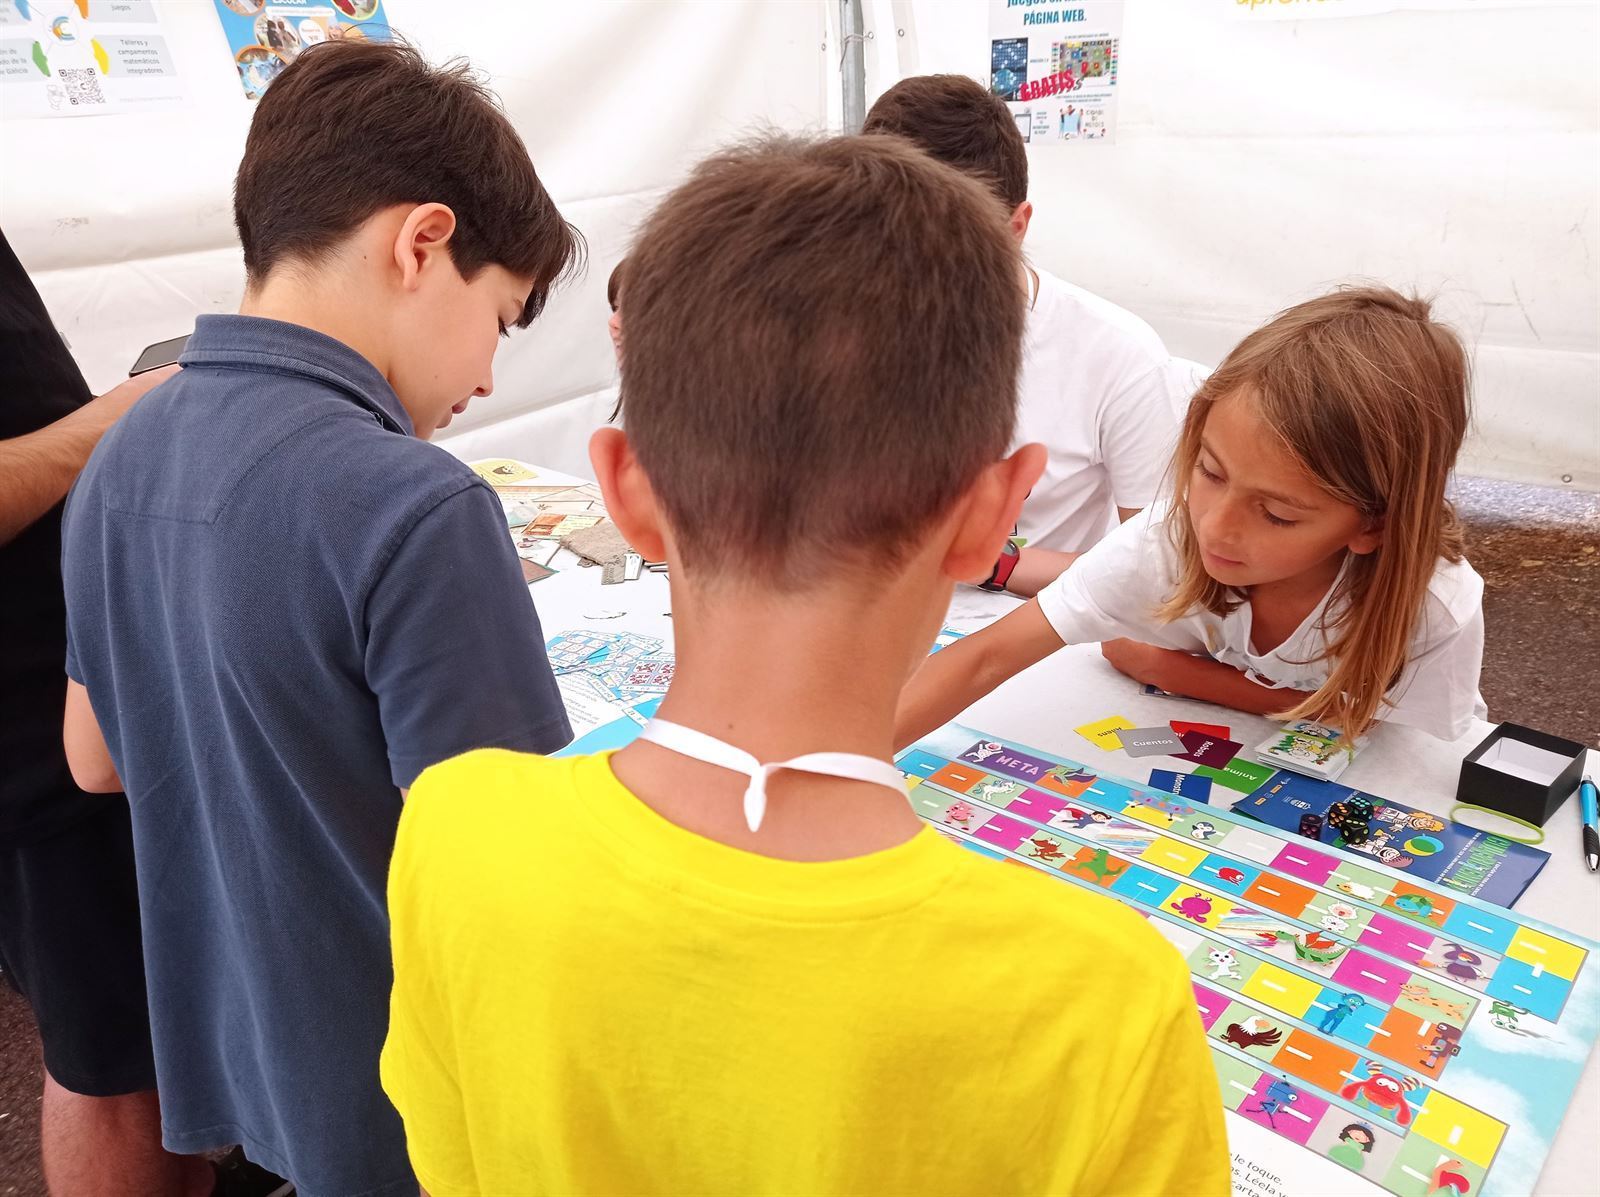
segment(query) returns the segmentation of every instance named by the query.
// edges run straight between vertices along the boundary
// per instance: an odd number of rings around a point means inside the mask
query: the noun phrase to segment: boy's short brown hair
[[[1011,211],[1026,200],[1028,193],[1028,166],[1025,145],[1013,117],[1003,101],[966,76],[951,74],[937,74],[908,77],[882,93],[865,118],[863,133],[893,133],[907,138],[932,156],[964,172],[982,178]]]
[[[667,517],[685,568],[788,588],[802,587],[844,561],[896,559],[986,466],[1003,457],[1013,436],[1025,308],[1018,248],[1000,209],[978,182],[934,161],[901,139],[882,136],[808,140],[770,136],[715,153],[655,210],[627,260],[627,343],[621,387],[627,432]]]
[[[448,244],[454,265],[467,280],[492,263],[535,283],[518,325],[525,326],[540,312],[552,285],[582,260],[582,238],[562,217],[537,176],[526,149],[494,96],[462,61],[435,69],[413,48],[398,42],[331,42],[304,50],[275,80],[258,103],[234,186],[235,218],[250,283],[257,286],[281,262],[306,262],[329,250],[374,214],[391,205],[439,202],[451,207],[458,224]]]

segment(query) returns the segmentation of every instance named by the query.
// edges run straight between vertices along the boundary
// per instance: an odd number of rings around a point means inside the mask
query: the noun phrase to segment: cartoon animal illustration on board
[[[1196,822],[1191,829],[1190,834],[1191,838],[1203,842],[1211,840],[1217,836],[1217,831],[1215,825],[1208,821],[1201,820]]]
[[[991,778],[986,780],[970,792],[972,797],[991,805],[1003,805],[1006,801],[1019,795],[1023,787],[1018,783]]]
[[[1421,1082],[1413,1076],[1398,1077],[1375,1065],[1368,1064],[1370,1075],[1363,1079],[1352,1081],[1340,1090],[1340,1096],[1358,1105],[1384,1114],[1403,1127],[1409,1126],[1414,1113],[1405,1095],[1421,1087]]]
[[[1336,902],[1329,905],[1319,924],[1325,930],[1336,933],[1348,931],[1351,921],[1359,917],[1356,908],[1346,903]]]
[[[1040,834],[1029,841],[1033,858],[1052,863],[1066,858],[1058,842]]]
[[[1196,892],[1178,901],[1169,903],[1168,908],[1175,911],[1185,918],[1204,926],[1212,911],[1212,901],[1207,895]]]
[[[970,805],[962,801],[957,801],[948,808],[943,817],[946,823],[965,828],[969,827],[976,814],[975,809]]]
[[[1084,873],[1099,884],[1104,884],[1115,879],[1127,870],[1128,864],[1124,861],[1111,859],[1108,849],[1095,850],[1087,859],[1075,860],[1061,866],[1062,871]]]
[[[1432,900],[1425,895],[1416,893],[1407,893],[1392,898],[1392,905],[1395,909],[1421,920],[1429,920],[1439,913]]]
[[[1266,1115],[1269,1125],[1276,1129],[1275,1116],[1285,1113],[1298,1098],[1298,1092],[1284,1080],[1274,1080],[1258,1100],[1255,1110]]]
[[[1438,1012],[1442,1018],[1452,1019],[1458,1022],[1464,1021],[1467,1016],[1468,1007],[1465,1000],[1454,1001],[1438,996],[1429,986],[1419,982],[1411,981],[1401,985],[1398,993],[1400,997]]]
[[[981,742],[966,754],[966,759],[980,763],[997,754],[1003,750],[1003,746],[995,742]]]
[[[1418,1062],[1429,1068],[1437,1068],[1445,1058],[1460,1055],[1462,1030],[1450,1024],[1441,1022],[1435,1025],[1433,1038],[1423,1049],[1424,1059]]]
[[[1441,1194],[1445,1197],[1463,1197],[1471,1191],[1470,1181],[1459,1171],[1465,1166],[1460,1159],[1447,1158],[1440,1161],[1431,1174],[1428,1195]]]
[[[1334,1033],[1344,1020],[1366,1004],[1365,998],[1357,993],[1344,993],[1323,1016],[1319,1024],[1319,1029],[1325,1033]]]
[[[1519,1025],[1519,1019],[1529,1015],[1529,1011],[1506,1002],[1498,1000],[1493,1000],[1490,1009],[1490,1019],[1491,1025],[1501,1030],[1524,1037],[1533,1038],[1548,1038],[1543,1033]]]
[[[1140,791],[1136,791],[1133,796],[1132,805],[1165,817],[1167,826],[1177,819],[1190,813],[1191,808],[1172,797]]]
[[[1218,868],[1217,875],[1220,881],[1233,885],[1244,884],[1245,876],[1241,870],[1231,867]]]
[[[1222,1036],[1223,1041],[1242,1050],[1263,1046],[1274,1046],[1282,1040],[1282,1031],[1274,1026],[1262,1016],[1254,1015],[1246,1018],[1243,1023],[1229,1023]]]
[[[1349,945],[1343,944],[1317,932],[1309,932],[1294,936],[1294,950],[1297,958],[1312,964],[1330,964],[1348,953]]]
[[[1437,964],[1424,960],[1419,962],[1422,966],[1440,970],[1457,979],[1467,983],[1485,979],[1486,974],[1483,970],[1484,957],[1456,943],[1446,943],[1442,955],[1444,964]]]
[[[1208,980],[1219,980],[1225,978],[1242,979],[1237,969],[1237,958],[1231,950],[1220,948],[1211,948],[1208,953],[1210,973]]]
[[[1348,952],[1349,946],[1332,939],[1320,932],[1293,933],[1289,931],[1264,929],[1259,932],[1258,946],[1271,950],[1276,945],[1283,942],[1289,942],[1297,959],[1313,965],[1328,965],[1338,960]]]
[[[1333,884],[1333,888],[1339,892],[1347,894],[1365,901],[1373,901],[1377,893],[1372,886],[1352,881],[1340,881]]]
[[[1097,775],[1084,769],[1070,767],[1063,765],[1057,765],[1046,770],[1044,777],[1064,785],[1078,784],[1087,785],[1093,784],[1097,779]]]

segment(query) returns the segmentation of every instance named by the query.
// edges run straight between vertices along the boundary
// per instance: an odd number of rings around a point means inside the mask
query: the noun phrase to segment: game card
[[[531,465],[512,459],[488,459],[470,463],[470,468],[481,477],[492,485],[513,484],[526,482],[537,477],[537,472]]]
[[[1183,751],[1173,754],[1182,759],[1219,769],[1228,765],[1243,747],[1241,743],[1196,732],[1188,732],[1181,736]]]
[[[1081,726],[1074,730],[1104,751],[1118,751],[1122,746],[1117,732],[1121,729],[1130,729],[1135,726],[1131,721],[1121,716],[1113,716]]]
[[[1202,765],[1194,771],[1195,775],[1206,776],[1218,784],[1245,794],[1250,794],[1271,779],[1277,771],[1266,766],[1235,758],[1221,769]]]
[[[1210,778],[1194,774],[1180,773],[1168,770],[1154,769],[1149,776],[1150,784],[1162,790],[1194,801],[1209,803],[1209,797],[1213,784]]]
[[[1132,757],[1182,754],[1187,748],[1182,739],[1167,727],[1123,729],[1117,733],[1122,747]]]
[[[1231,730],[1228,726],[1177,720],[1168,723],[1172,730],[1180,736],[1185,733],[1192,732],[1214,737],[1220,740],[1228,740],[1231,736]]]

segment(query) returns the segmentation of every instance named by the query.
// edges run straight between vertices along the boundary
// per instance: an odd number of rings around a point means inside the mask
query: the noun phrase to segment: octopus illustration
[[[1178,901],[1168,904],[1168,908],[1175,911],[1185,918],[1201,925],[1205,924],[1212,911],[1212,903],[1210,898],[1198,892]]]

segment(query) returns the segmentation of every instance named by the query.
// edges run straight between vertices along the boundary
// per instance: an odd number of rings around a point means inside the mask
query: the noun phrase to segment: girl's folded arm
[[[1158,647],[1129,640],[1113,640],[1102,643],[1103,656],[1117,669],[1137,681],[1156,686],[1171,693],[1262,716],[1279,716],[1296,707],[1311,695],[1306,692],[1265,686],[1255,682],[1234,666],[1179,650]]]

